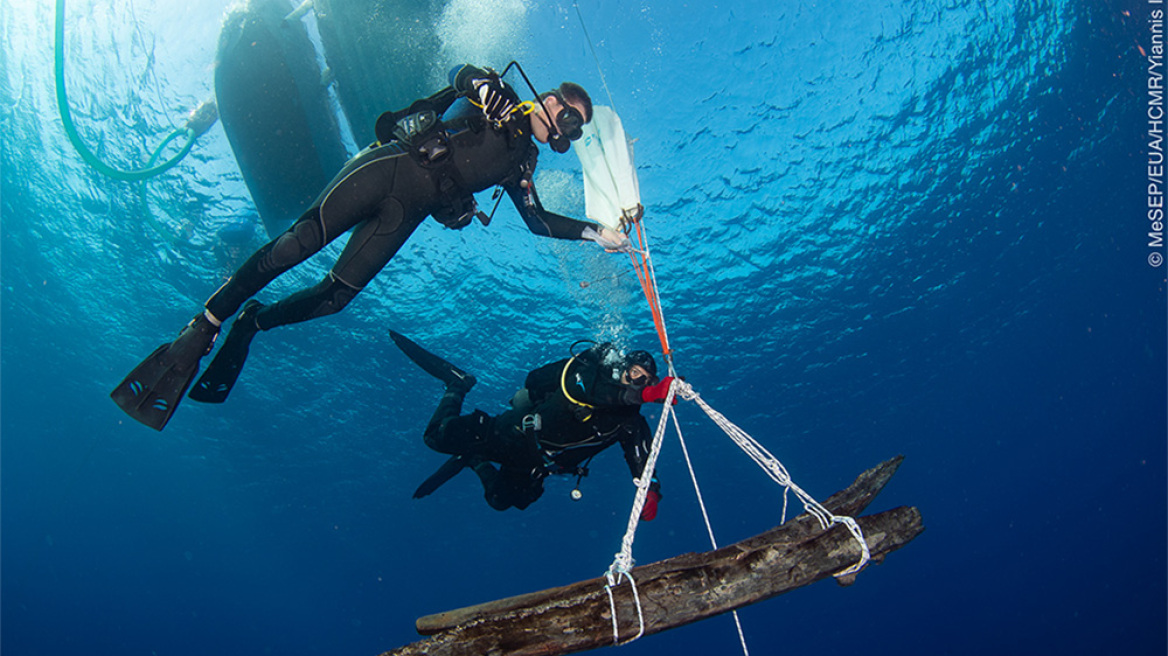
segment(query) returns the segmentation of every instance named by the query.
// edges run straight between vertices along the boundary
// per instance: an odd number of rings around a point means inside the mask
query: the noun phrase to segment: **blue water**
[[[1146,181],[1148,4],[1045,2],[580,2],[597,55],[594,59],[571,4],[512,1],[507,37],[540,86],[576,79],[607,105],[596,61],[635,145],[646,214],[678,369],[708,401],[775,452],[799,484],[821,500],[882,459],[904,453],[905,465],[873,509],[918,505],[928,530],[846,589],[827,581],[743,610],[751,654],[1165,654],[1167,648],[1165,269],[1149,266]],[[106,395],[137,361],[176,332],[223,279],[224,267],[203,247],[250,206],[221,127],[209,132],[180,166],[141,189],[89,171],[68,144],[54,105],[51,3],[3,0],[0,356],[2,652],[6,655],[376,654],[413,640],[416,616],[601,575],[619,546],[632,493],[619,453],[598,457],[576,503],[561,479],[528,511],[493,512],[467,474],[420,502],[410,492],[442,460],[418,439],[440,388],[390,347],[384,330],[391,326],[437,348],[481,379],[468,403],[495,413],[531,367],[563,356],[572,340],[596,336],[656,348],[648,313],[623,258],[531,236],[511,210],[455,233],[430,221],[344,314],[262,335],[233,398],[221,407],[185,403],[161,435],[128,420]],[[141,162],[185,112],[211,93],[215,41],[226,2],[71,2],[67,21],[70,96],[83,136],[104,159],[128,167]],[[694,408],[678,408],[720,542],[739,540],[779,523],[780,491]],[[642,563],[706,548],[706,536],[677,442],[668,441],[659,468],[665,495],[658,518],[640,528],[634,556]],[[731,620],[718,618],[629,644],[621,653],[700,655],[740,652]],[[582,201],[571,158],[544,153],[543,195],[578,213]],[[335,250],[263,292],[266,301],[319,277]],[[498,47],[462,34],[460,57]],[[490,14],[491,3],[457,2],[463,15]]]

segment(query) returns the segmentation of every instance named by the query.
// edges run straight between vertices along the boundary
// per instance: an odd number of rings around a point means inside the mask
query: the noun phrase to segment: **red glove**
[[[667,376],[654,385],[648,386],[643,389],[641,394],[643,402],[656,402],[663,403],[667,396],[671,385],[674,379],[671,377]],[[677,405],[676,395],[672,404]]]
[[[647,494],[640,518],[643,521],[651,521],[657,516],[658,504],[661,498],[661,494],[655,490],[649,490]]]

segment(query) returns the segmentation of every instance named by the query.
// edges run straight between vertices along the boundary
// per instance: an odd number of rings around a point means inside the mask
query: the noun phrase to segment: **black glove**
[[[470,224],[473,219],[477,217],[486,224],[486,216],[478,211],[477,204],[472,196],[467,196],[446,203],[432,214],[437,221],[448,228],[460,230]]]
[[[460,230],[470,224],[475,215],[475,212],[468,212],[459,216],[449,215],[441,215],[435,214],[434,217],[438,222],[451,229]]]
[[[516,104],[506,96],[501,82],[495,74],[488,78],[471,80],[479,102],[479,105],[486,117],[496,124],[500,124],[508,120]]]
[[[459,93],[467,96],[481,109],[486,117],[497,125],[507,121],[516,105],[507,95],[505,88],[498,74],[492,69],[484,69],[469,65],[463,65],[452,70],[450,74],[451,85]]]

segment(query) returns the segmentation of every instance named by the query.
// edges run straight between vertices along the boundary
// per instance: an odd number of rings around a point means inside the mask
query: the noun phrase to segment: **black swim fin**
[[[463,392],[469,391],[477,382],[475,377],[465,372],[434,354],[427,351],[417,344],[391,329],[389,333],[392,339],[402,352],[427,373],[445,383],[448,388],[453,386],[461,388]]]
[[[451,479],[465,468],[477,464],[477,460],[460,455],[455,455],[450,458],[436,471],[421,484],[413,494],[413,498],[418,499],[429,495]]]
[[[224,403],[237,381],[248,356],[250,344],[259,329],[255,321],[255,314],[265,306],[254,300],[249,300],[235,320],[222,345],[210,364],[188,395],[194,401],[205,403]]]
[[[198,370],[199,360],[209,352],[220,329],[201,314],[186,326],[173,342],[159,347],[133,370],[110,394],[112,400],[132,418],[151,428],[161,431],[170,419]]]

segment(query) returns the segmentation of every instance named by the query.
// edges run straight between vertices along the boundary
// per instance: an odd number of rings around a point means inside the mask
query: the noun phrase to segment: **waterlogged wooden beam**
[[[823,532],[814,518],[802,514],[783,525],[733,545],[709,552],[686,554],[633,569],[647,635],[674,628],[758,602],[819,581],[847,568],[858,560],[860,550],[851,534],[840,525]],[[613,645],[613,614],[602,577],[592,580],[424,617],[418,620],[418,631],[431,637],[386,653],[382,656],[553,656]],[[876,563],[923,532],[921,517],[916,508],[904,507],[857,519]],[[892,476],[902,460],[898,457],[861,474],[852,485],[823,502],[834,514],[857,514],[867,507]],[[612,591],[620,641],[635,637],[640,627],[632,586],[627,581]]]
[[[418,632],[423,635],[433,635],[460,625],[558,599],[578,588],[594,585],[600,578],[575,584],[534,592],[420,618],[417,622]],[[822,505],[834,514],[855,516],[862,512],[888,483],[903,461],[903,456],[897,456],[860,474],[849,487],[829,497]],[[738,552],[780,542],[796,542],[823,531],[817,519],[808,514],[802,514],[780,526],[725,548],[721,551],[734,550]],[[705,557],[711,555],[707,552],[702,554],[685,554],[644,567],[655,567],[673,563],[683,567],[687,559]],[[637,582],[641,578],[634,570]]]

